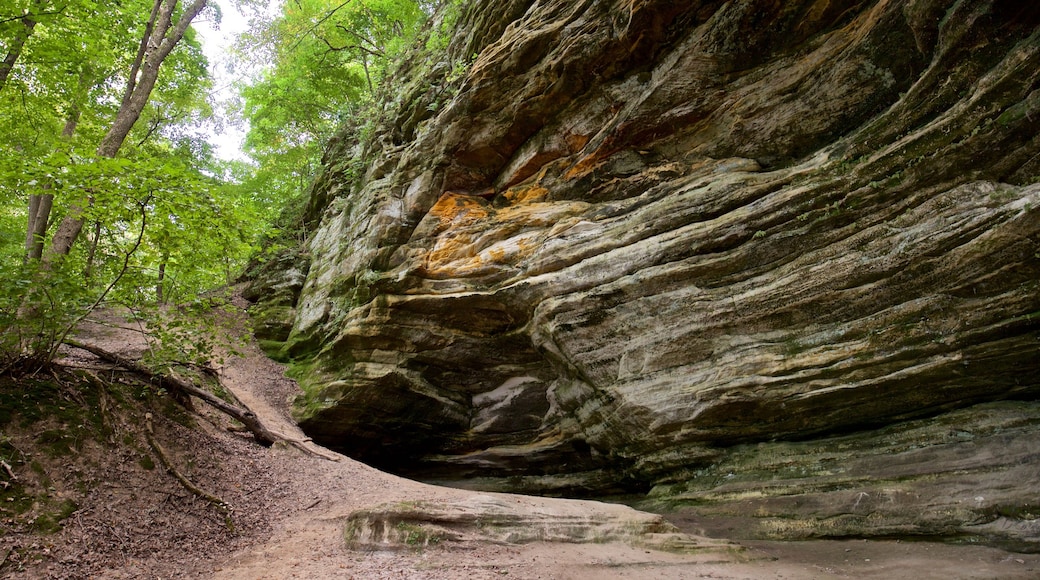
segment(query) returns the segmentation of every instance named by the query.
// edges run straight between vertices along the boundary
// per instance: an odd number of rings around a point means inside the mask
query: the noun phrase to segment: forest
[[[212,0],[125,0],[117,3],[88,0],[4,0],[0,14],[0,131],[4,136],[0,157],[0,323],[0,370],[35,371],[52,359],[70,330],[96,308],[119,305],[157,330],[172,328],[165,305],[181,305],[177,312],[188,316],[201,297],[216,295],[241,275],[246,263],[299,234],[301,202],[331,135],[345,122],[362,128],[375,113],[373,96],[438,4],[405,0],[290,0],[272,8],[266,0],[235,0],[234,11],[249,16],[249,29],[233,41],[228,66],[238,70],[231,97],[221,97],[193,24],[207,21],[219,30],[222,3]],[[246,129],[243,159],[227,160],[217,156],[212,138],[232,126]]]

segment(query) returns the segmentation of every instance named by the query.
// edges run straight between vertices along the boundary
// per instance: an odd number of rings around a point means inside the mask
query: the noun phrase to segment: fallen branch
[[[276,431],[271,431],[271,433],[278,437],[280,442],[288,443],[300,450],[312,455],[331,461],[337,462],[341,459],[337,456],[321,452],[321,451],[307,447],[307,443],[314,443],[311,438],[296,439],[288,436]],[[228,426],[226,430],[236,433],[244,433],[249,430],[244,427],[232,426]]]
[[[9,464],[4,460],[0,458],[0,465],[8,475],[11,481],[19,481],[13,470],[10,464]]]
[[[231,532],[235,531],[230,516],[231,508],[225,501],[195,485],[175,468],[164,449],[155,439],[151,413],[146,413],[146,439],[150,446],[159,457],[160,461],[167,470],[180,482],[183,487],[195,495],[207,501],[224,513],[225,517],[225,522]]]
[[[313,441],[309,438],[303,439],[295,439],[283,436],[283,440],[300,450],[323,459],[336,462],[341,461],[338,456],[327,454],[315,449],[312,449],[306,446],[306,444]]]
[[[277,441],[287,443],[308,454],[314,455],[323,459],[336,462],[341,461],[339,456],[322,452],[319,446],[317,449],[307,446],[307,443],[311,443],[314,441],[310,437],[301,439],[291,437],[280,432],[268,429],[268,432],[275,437]],[[222,380],[220,373],[217,373],[215,378],[229,396],[242,407],[248,409],[248,407],[236,394],[233,388],[225,384]],[[246,428],[241,429],[232,427],[228,427],[228,431],[241,431]]]
[[[233,405],[181,378],[171,374],[167,375],[157,373],[130,359],[94,346],[66,338],[65,344],[91,353],[101,359],[117,365],[171,390],[198,398],[240,422],[253,436],[256,441],[265,446],[269,446],[277,442],[285,442],[307,453],[332,461],[339,461],[338,457],[325,454],[307,447],[305,443],[309,441],[291,438],[271,430],[264,426],[256,415],[251,410]]]
[[[120,366],[155,382],[161,386],[193,396],[202,400],[218,410],[241,422],[253,435],[256,440],[267,447],[284,438],[278,436],[264,427],[254,413],[248,410],[237,407],[175,375],[163,375],[154,372],[135,361],[92,345],[85,344],[74,340],[66,339],[65,343],[76,348],[87,351],[102,359]]]

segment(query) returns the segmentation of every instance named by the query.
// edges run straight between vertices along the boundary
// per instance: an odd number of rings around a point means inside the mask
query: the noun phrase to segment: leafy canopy
[[[5,135],[0,158],[0,373],[16,359],[47,359],[70,326],[102,302],[116,302],[137,310],[166,301],[190,301],[206,290],[228,283],[242,268],[263,223],[261,202],[232,178],[242,173],[214,158],[203,128],[214,112],[208,98],[212,83],[200,45],[191,27],[160,66],[158,79],[142,112],[114,158],[97,155],[98,145],[115,121],[155,3],[151,0],[100,2],[93,0],[17,0],[0,5],[0,56],[7,67],[0,89],[0,130]],[[30,200],[53,199],[44,236],[51,236],[62,219],[78,207],[86,227],[70,254],[49,265],[25,257]],[[175,23],[188,8],[180,1],[172,14]]]
[[[283,3],[281,16],[256,27],[240,41],[238,49],[242,55],[253,55],[267,63],[250,83],[240,87],[243,104],[242,115],[250,126],[244,149],[256,164],[255,178],[267,198],[284,201],[300,195],[317,170],[324,146],[342,124],[368,116],[373,93],[389,73],[435,7],[435,3],[409,0],[288,0]]]

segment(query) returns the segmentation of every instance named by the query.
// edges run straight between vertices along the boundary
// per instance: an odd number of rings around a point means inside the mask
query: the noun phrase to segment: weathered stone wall
[[[670,2],[649,0],[513,1],[471,2],[442,62],[411,62],[386,109],[385,123],[361,145],[345,140],[334,147],[313,194],[309,271],[291,310],[293,327],[283,349],[310,395],[301,404],[301,424],[316,440],[379,466],[421,477],[460,481],[476,486],[559,493],[655,490],[656,496],[707,502],[704,474],[764,441],[822,441],[834,436],[877,437],[877,429],[998,400],[1036,398],[1040,385],[1040,6],[1008,1],[915,0]],[[924,428],[918,447],[951,443]]]

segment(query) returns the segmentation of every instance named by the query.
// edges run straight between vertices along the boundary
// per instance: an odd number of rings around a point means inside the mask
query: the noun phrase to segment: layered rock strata
[[[1018,2],[940,0],[671,2],[650,0],[502,0],[468,3],[442,63],[415,59],[403,71],[380,127],[360,143],[345,136],[333,145],[311,198],[307,273],[300,293],[281,298],[276,336],[309,395],[300,405],[301,424],[314,439],[375,465],[410,475],[492,488],[554,493],[655,491],[678,496],[712,488],[698,475],[761,443],[795,441],[811,456],[813,442],[848,436],[874,442],[884,426],[938,417],[992,401],[1034,399],[1040,386],[1040,7]],[[848,455],[849,468],[868,475],[871,466]],[[1005,505],[1034,501],[1012,491]],[[920,447],[950,443],[932,435]],[[862,526],[836,534],[872,533]]]
[[[444,544],[471,546],[483,543],[513,545],[538,542],[559,543],[627,543],[638,547],[689,554],[708,553],[715,557],[732,558],[746,555],[744,549],[736,544],[683,534],[660,516],[637,511],[625,506],[588,501],[528,498],[524,499],[487,495],[475,495],[464,500],[405,502],[383,505],[353,512],[347,518],[344,535],[349,548],[370,550],[419,549]]]

